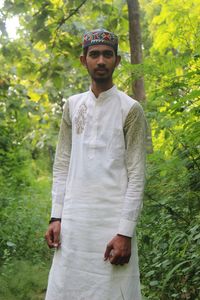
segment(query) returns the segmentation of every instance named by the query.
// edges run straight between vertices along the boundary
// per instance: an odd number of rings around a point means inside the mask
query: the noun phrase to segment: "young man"
[[[118,39],[114,34],[105,30],[98,29],[84,34],[83,45],[83,54],[80,58],[82,64],[86,67],[91,78],[91,87],[89,91],[70,97],[65,104],[61,125],[53,172],[53,199],[51,219],[46,238],[49,247],[57,248],[54,257],[49,279],[46,300],[141,300],[138,262],[135,229],[142,203],[145,172],[145,119],[142,108],[139,103],[117,89],[113,84],[112,75],[120,60],[120,56],[117,55]]]

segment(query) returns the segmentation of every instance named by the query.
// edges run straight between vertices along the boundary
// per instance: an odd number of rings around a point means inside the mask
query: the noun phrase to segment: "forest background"
[[[143,105],[151,128],[153,151],[147,158],[147,180],[143,211],[138,227],[138,237],[142,290],[144,299],[200,299],[200,154],[200,106],[200,0],[140,0],[140,19],[142,34],[143,63],[133,65],[130,62],[128,7],[126,0],[106,0],[100,1],[88,0],[36,0],[6,0],[0,10],[0,174],[0,300],[37,300],[44,298],[49,268],[53,252],[48,249],[44,241],[44,234],[47,228],[50,214],[51,195],[52,167],[64,98],[88,89],[89,79],[78,58],[81,52],[81,41],[83,33],[87,30],[102,27],[115,32],[119,37],[119,45],[122,63],[115,73],[115,84],[122,90],[132,96],[131,85],[133,80],[143,76],[145,82],[146,100]],[[9,38],[6,28],[6,20],[14,16],[18,17],[20,26],[14,39]]]

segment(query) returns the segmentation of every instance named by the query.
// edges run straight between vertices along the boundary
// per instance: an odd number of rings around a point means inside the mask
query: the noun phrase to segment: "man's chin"
[[[109,79],[109,77],[105,76],[107,77],[93,77],[93,80],[97,83],[104,83],[108,81]]]

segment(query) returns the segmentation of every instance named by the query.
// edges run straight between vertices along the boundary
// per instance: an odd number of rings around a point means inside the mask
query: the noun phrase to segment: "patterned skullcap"
[[[118,46],[118,38],[114,33],[110,32],[105,29],[95,29],[97,30],[90,31],[85,33],[83,37],[83,45],[82,43],[83,49],[88,47],[90,46],[104,44],[113,47],[117,52]]]

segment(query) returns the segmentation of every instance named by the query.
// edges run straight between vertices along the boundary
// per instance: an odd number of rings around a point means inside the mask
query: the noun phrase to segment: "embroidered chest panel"
[[[76,132],[77,134],[81,134],[84,130],[86,122],[87,112],[87,107],[85,103],[81,104],[78,110],[77,115],[75,118],[75,122]]]

